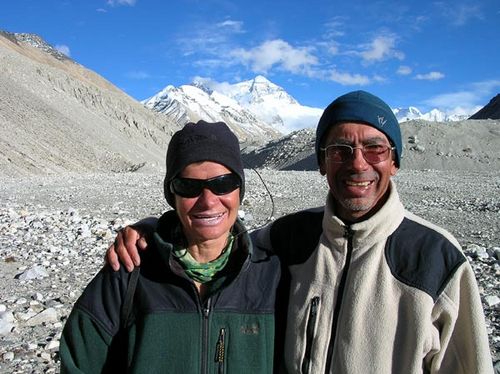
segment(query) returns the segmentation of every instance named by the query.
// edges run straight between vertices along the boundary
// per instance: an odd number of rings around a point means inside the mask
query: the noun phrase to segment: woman
[[[175,209],[165,213],[159,220],[151,249],[141,254],[141,263],[135,287],[130,280],[136,279],[123,268],[117,273],[107,266],[93,279],[75,305],[65,326],[61,341],[61,371],[72,373],[124,372],[145,373],[269,373],[273,371],[274,331],[274,313],[276,290],[280,276],[280,266],[276,257],[252,247],[250,238],[237,216],[239,206],[244,194],[244,173],[237,138],[224,123],[208,123],[201,121],[196,124],[190,123],[172,136],[167,153],[167,166],[164,188],[165,199]],[[134,302],[128,314],[128,298]]]

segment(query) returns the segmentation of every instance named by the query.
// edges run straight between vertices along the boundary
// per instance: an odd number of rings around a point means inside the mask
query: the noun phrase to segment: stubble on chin
[[[373,203],[372,201],[355,201],[358,199],[354,199],[346,198],[340,201],[340,203],[345,210],[354,212],[367,211],[372,207]]]

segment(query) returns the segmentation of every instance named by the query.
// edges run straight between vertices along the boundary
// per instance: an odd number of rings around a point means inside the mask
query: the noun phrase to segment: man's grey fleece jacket
[[[284,363],[288,373],[439,373],[460,374],[493,373],[492,363],[481,302],[474,274],[457,241],[446,231],[406,211],[400,201],[395,185],[391,182],[389,198],[382,208],[367,220],[347,226],[334,214],[330,195],[324,208],[299,212],[281,218],[260,232],[258,238],[259,245],[273,249],[288,266],[290,273],[290,289]]]

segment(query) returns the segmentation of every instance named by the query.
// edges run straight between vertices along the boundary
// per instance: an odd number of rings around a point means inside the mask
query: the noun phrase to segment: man
[[[257,245],[274,250],[288,267],[291,274],[284,364],[288,373],[493,373],[492,364],[481,303],[474,275],[456,240],[446,231],[406,211],[399,198],[392,176],[396,175],[401,162],[402,146],[400,127],[390,107],[376,96],[363,91],[355,91],[339,97],[326,108],[317,127],[315,148],[321,174],[325,174],[330,188],[325,207],[284,216],[257,233]]]

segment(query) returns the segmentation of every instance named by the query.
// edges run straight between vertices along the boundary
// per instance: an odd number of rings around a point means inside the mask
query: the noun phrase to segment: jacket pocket
[[[218,337],[215,351],[215,355],[216,373],[219,374],[224,374],[225,370],[224,365],[225,365],[226,351],[226,330],[225,328],[221,328],[219,332],[219,336]]]
[[[320,299],[319,296],[316,296],[311,299],[310,304],[309,313],[306,328],[306,333],[305,348],[304,359],[302,363],[302,374],[306,374],[310,373],[311,362],[313,355],[313,349],[312,349],[317,318],[319,303]]]

